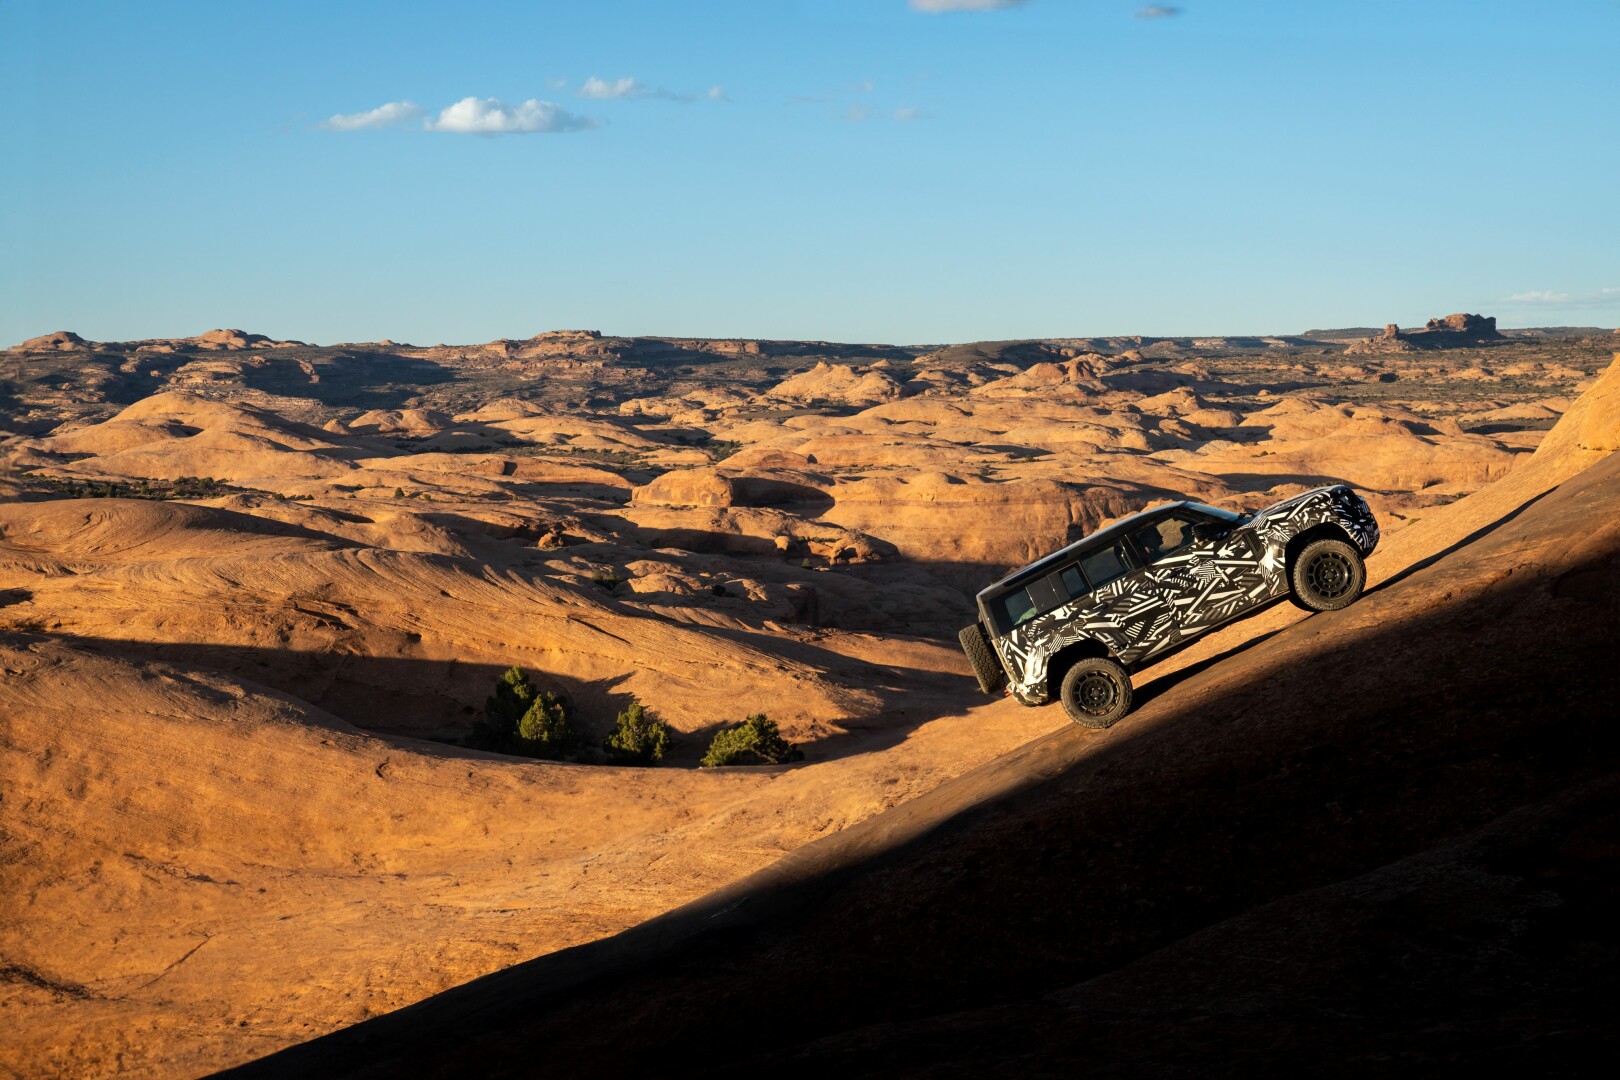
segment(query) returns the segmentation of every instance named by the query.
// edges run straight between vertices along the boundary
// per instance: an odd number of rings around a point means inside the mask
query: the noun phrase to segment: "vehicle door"
[[[1113,543],[1086,552],[1073,567],[1064,569],[1064,582],[1072,593],[1085,586],[1091,593],[1080,615],[1081,629],[1089,636],[1104,643],[1122,663],[1130,664],[1165,647],[1177,638],[1176,619],[1165,590],[1150,575],[1150,570],[1123,537]]]
[[[1269,598],[1268,585],[1260,563],[1257,539],[1249,532],[1191,511],[1178,511],[1132,532],[1131,540],[1155,585],[1162,589],[1175,614],[1178,633],[1183,637],[1194,636],[1236,617]]]
[[[1190,598],[1198,592],[1198,582],[1191,572],[1196,541],[1194,529],[1201,519],[1188,512],[1176,511],[1161,516],[1136,528],[1124,540],[1139,568],[1133,576],[1135,590],[1145,605],[1151,597],[1154,621],[1144,629],[1147,636],[1145,656],[1158,653],[1182,641],[1190,626],[1187,610]]]

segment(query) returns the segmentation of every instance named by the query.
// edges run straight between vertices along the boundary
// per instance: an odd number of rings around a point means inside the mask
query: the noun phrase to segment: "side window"
[[[1192,519],[1175,516],[1171,516],[1136,530],[1131,536],[1149,565],[1190,545],[1194,540]]]
[[[1076,598],[1084,595],[1089,592],[1091,587],[1086,581],[1077,565],[1072,565],[1063,569],[1059,576],[1070,598]]]
[[[1090,583],[1092,588],[1099,588],[1123,576],[1132,569],[1120,543],[1116,543],[1108,547],[1094,551],[1082,557],[1080,563],[1083,574]]]
[[[1033,617],[1037,612],[1037,608],[1027,589],[1019,589],[1002,597],[997,601],[1005,620],[1005,624],[1008,629],[1014,628]]]
[[[1027,592],[1033,602],[1038,613],[1044,613],[1058,607],[1063,602],[1063,598],[1059,595],[1055,585],[1048,577],[1029,582]]]

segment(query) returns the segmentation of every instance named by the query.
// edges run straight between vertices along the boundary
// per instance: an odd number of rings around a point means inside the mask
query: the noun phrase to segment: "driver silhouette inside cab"
[[[1167,555],[1175,553],[1194,541],[1193,522],[1175,517],[1170,517],[1138,530],[1132,536],[1143,553],[1146,563],[1150,565]]]

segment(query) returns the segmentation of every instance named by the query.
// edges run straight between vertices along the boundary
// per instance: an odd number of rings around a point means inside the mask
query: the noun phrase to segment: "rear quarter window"
[[[993,602],[996,614],[1005,628],[1010,629],[1061,606],[1065,599],[1053,579],[1049,577],[1031,581],[1026,587],[1009,593]]]
[[[993,600],[992,605],[998,622],[1005,629],[1012,629],[1034,617],[1037,613],[1036,604],[1027,589],[1019,589]]]

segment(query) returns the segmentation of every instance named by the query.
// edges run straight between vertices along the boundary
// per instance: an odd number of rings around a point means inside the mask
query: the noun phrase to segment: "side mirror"
[[[1226,538],[1230,533],[1230,528],[1220,523],[1204,521],[1195,523],[1192,530],[1195,540],[1206,543],[1217,542]]]

